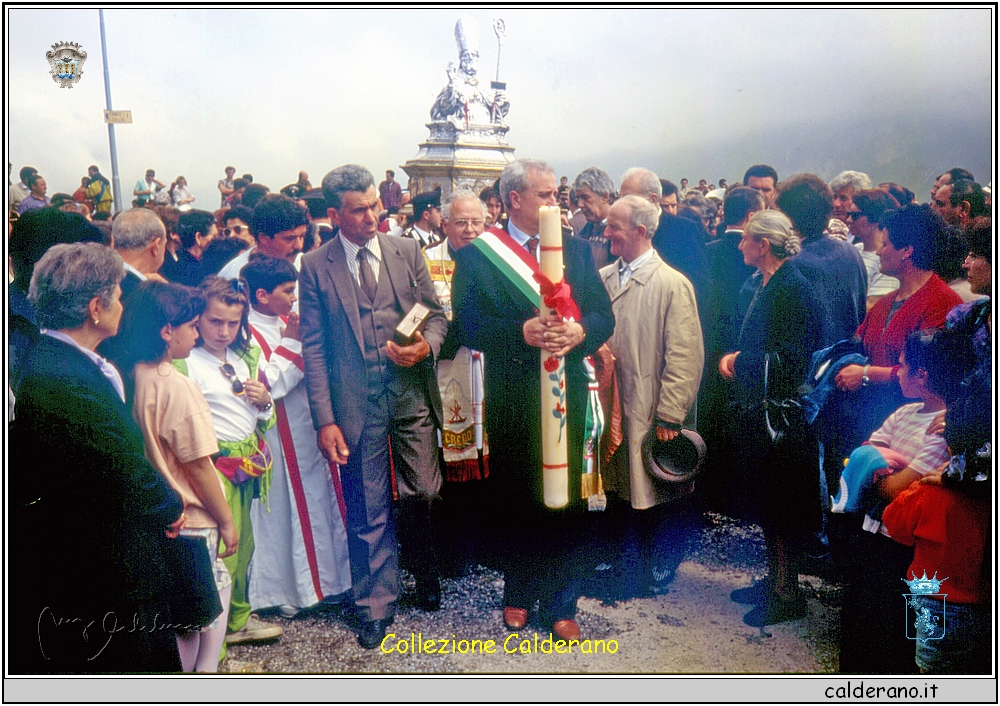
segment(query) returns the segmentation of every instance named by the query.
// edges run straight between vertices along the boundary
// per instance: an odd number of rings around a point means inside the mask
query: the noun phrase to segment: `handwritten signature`
[[[91,637],[96,641],[106,638],[94,654],[86,659],[91,662],[103,653],[115,635],[119,633],[153,632],[165,630],[184,631],[198,631],[202,626],[174,623],[160,622],[160,612],[155,613],[150,625],[141,624],[138,613],[133,614],[131,624],[120,622],[117,613],[113,610],[105,613],[100,622],[99,628],[92,630],[98,620],[89,620],[79,617],[63,617],[56,614],[49,605],[40,612],[37,623],[37,632],[39,647],[43,657],[47,660],[51,659],[45,652],[42,635],[43,626],[50,624],[54,627],[74,627],[80,629],[80,636],[85,643],[91,643]]]

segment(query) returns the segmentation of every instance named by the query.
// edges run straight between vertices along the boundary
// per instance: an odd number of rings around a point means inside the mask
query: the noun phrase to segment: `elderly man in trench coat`
[[[660,208],[635,195],[620,198],[610,209],[605,236],[610,239],[611,254],[619,258],[599,271],[610,297],[616,323],[614,332],[607,344],[613,354],[624,418],[625,441],[603,470],[604,486],[631,506],[625,510],[627,534],[635,539],[641,554],[638,595],[660,591],[673,579],[678,547],[671,546],[670,527],[677,522],[666,503],[679,497],[677,490],[659,481],[653,481],[643,467],[642,442],[655,424],[657,439],[670,442],[683,427],[694,428],[692,408],[697,395],[704,363],[703,341],[693,286],[682,274],[665,263],[652,246],[651,239],[657,228]]]

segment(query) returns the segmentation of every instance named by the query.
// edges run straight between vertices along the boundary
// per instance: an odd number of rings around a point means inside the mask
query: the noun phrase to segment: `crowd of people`
[[[738,182],[687,188],[637,166],[616,179],[597,166],[569,181],[541,160],[518,159],[487,187],[409,194],[388,170],[381,184],[361,165],[337,166],[314,188],[305,172],[277,193],[226,166],[218,211],[199,210],[183,176],[167,187],[150,168],[134,187],[132,208],[113,214],[110,184],[93,165],[75,194],[48,196],[45,178],[28,166],[10,186],[9,395],[12,634],[39,635],[10,656],[12,673],[215,671],[229,644],[281,638],[282,627],[253,615],[271,609],[287,619],[325,603],[337,604],[366,650],[380,646],[400,604],[440,611],[443,578],[485,563],[504,572],[503,623],[512,632],[533,625],[568,643],[582,639],[576,601],[588,589],[619,601],[664,593],[674,578],[696,510],[709,508],[762,526],[768,576],[731,594],[754,628],[800,619],[810,610],[799,577],[819,566],[844,584],[839,665],[843,673],[989,673],[992,580],[991,194],[960,167],[940,174],[925,205],[907,188],[847,170],[827,183],[813,173],[780,178],[771,165],[752,165]],[[563,280],[554,283],[541,270],[541,208],[561,207]],[[568,443],[565,466],[543,459],[542,412],[554,414]],[[568,484],[568,500],[553,502],[544,479],[554,468]],[[539,397],[544,374],[558,401],[550,411]]]

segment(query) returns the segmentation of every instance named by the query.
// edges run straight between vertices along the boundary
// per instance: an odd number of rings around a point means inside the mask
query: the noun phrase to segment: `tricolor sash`
[[[506,233],[498,230],[489,230],[473,240],[471,245],[481,252],[506,280],[510,282],[532,307],[538,307],[540,302],[540,290],[538,282],[534,279],[534,275],[539,272],[539,265],[536,259]]]
[[[568,321],[579,321],[581,314],[579,308],[573,299],[570,286],[563,278],[558,282],[551,282],[541,271],[537,260],[507,233],[499,230],[488,230],[473,240],[471,245],[481,252],[503,278],[510,282],[531,307],[540,307],[543,303],[556,311]],[[592,357],[588,356],[582,361],[588,382],[588,389],[581,486],[581,498],[588,500],[588,508],[592,510],[604,510],[606,502],[600,477],[600,457],[595,451],[604,428],[604,420],[597,393],[597,384]]]

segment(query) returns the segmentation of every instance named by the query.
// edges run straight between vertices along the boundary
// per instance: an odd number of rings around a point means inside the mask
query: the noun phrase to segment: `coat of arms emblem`
[[[903,594],[907,609],[907,638],[926,644],[929,640],[941,640],[946,634],[946,595],[940,592],[941,583],[948,578],[938,580],[936,572],[933,577],[927,578],[925,569],[922,577],[917,577],[914,572],[912,581],[902,580],[909,586],[911,593]],[[932,610],[931,605],[921,599],[932,599],[940,602],[940,610]]]
[[[50,73],[54,81],[62,87],[72,88],[73,84],[79,81],[83,72],[82,68],[88,54],[81,49],[79,44],[72,42],[60,42],[52,45],[52,49],[46,52],[46,57],[51,67]]]

